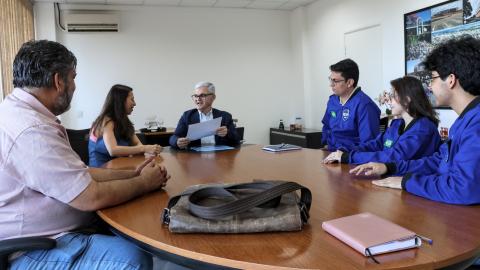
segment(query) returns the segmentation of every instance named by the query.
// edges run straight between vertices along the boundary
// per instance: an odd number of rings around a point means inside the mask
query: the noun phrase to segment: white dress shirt
[[[209,112],[205,114],[200,111],[197,112],[199,112],[199,116],[200,122],[203,122],[213,120],[213,114],[211,109]],[[210,135],[212,136],[208,136],[201,138],[201,145],[215,145],[215,135]]]

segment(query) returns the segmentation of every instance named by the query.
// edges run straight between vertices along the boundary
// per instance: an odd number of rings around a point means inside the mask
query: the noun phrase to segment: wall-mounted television
[[[434,95],[428,90],[428,83],[432,74],[424,70],[422,63],[425,58],[432,49],[438,44],[450,38],[467,34],[480,39],[480,0],[451,0],[404,14],[405,65],[405,74],[418,77],[422,82],[429,98],[433,105],[436,106]]]

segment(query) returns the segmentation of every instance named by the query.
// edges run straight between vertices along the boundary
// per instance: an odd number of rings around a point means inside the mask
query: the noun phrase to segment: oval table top
[[[262,151],[259,145],[248,145],[234,150],[210,153],[196,153],[166,149],[157,158],[157,163],[166,166],[172,177],[165,188],[148,194],[123,204],[96,212],[103,220],[120,232],[136,240],[163,251],[207,263],[242,269],[432,269],[446,266],[472,257],[480,252],[480,206],[459,206],[434,202],[402,191],[374,186],[371,178],[351,176],[348,171],[352,166],[341,164],[324,165],[321,160],[329,153],[322,150],[303,149],[298,151],[275,153]],[[309,223],[302,231],[294,232],[243,234],[173,234],[161,222],[161,214],[170,197],[177,195],[190,185],[215,182],[248,182],[255,179],[296,181],[312,190],[313,199]],[[435,241],[431,246],[425,243],[419,248],[374,256],[381,264],[377,264],[322,230],[321,225],[324,221],[362,212],[370,212]],[[142,156],[115,159],[106,164],[105,168],[132,169],[144,160]]]

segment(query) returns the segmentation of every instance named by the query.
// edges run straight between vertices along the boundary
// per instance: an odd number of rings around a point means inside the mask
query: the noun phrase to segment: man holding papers
[[[196,84],[192,98],[197,108],[184,112],[177,125],[175,132],[170,138],[169,142],[172,147],[184,149],[189,146],[212,145],[223,145],[236,146],[241,142],[236,132],[230,113],[212,108],[213,101],[215,100],[215,86],[209,82],[201,82]]]

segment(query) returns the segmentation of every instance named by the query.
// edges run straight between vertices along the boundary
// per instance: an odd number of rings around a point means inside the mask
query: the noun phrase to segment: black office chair
[[[239,137],[241,142],[243,143],[244,139],[244,127],[237,127],[235,128],[237,133]]]
[[[380,128],[380,133],[382,133],[386,130],[388,126],[389,118],[388,116],[381,118],[380,121],[379,130]]]
[[[4,270],[8,269],[8,259],[9,255],[15,252],[20,251],[28,251],[40,249],[50,249],[56,247],[56,240],[44,237],[26,237],[22,238],[3,240],[0,241],[0,270]]]
[[[67,132],[70,144],[72,148],[80,157],[83,162],[88,165],[89,159],[88,146],[90,129],[75,130],[71,129],[66,129]]]
[[[147,142],[145,134],[142,132],[138,133],[136,133],[136,135],[142,144],[145,144],[143,145],[147,144]]]

